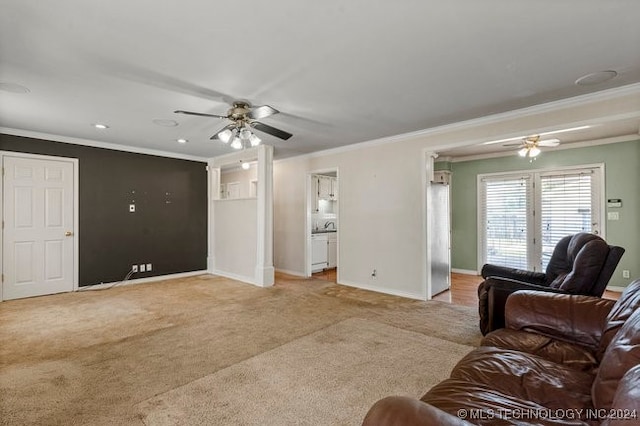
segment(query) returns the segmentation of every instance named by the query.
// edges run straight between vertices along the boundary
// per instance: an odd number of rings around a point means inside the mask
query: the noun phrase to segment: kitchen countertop
[[[334,229],[330,230],[316,230],[312,231],[312,235],[314,234],[318,234],[333,233],[337,232],[337,230],[333,230]]]

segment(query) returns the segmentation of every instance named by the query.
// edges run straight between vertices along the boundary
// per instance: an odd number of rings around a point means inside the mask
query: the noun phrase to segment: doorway
[[[2,256],[2,282],[0,300],[15,299],[71,291],[77,289],[78,263],[77,224],[78,208],[76,195],[78,191],[78,160],[58,157],[2,152],[3,177],[2,182]]]
[[[338,250],[339,230],[339,182],[337,169],[325,169],[311,172],[307,174],[307,218],[305,226],[306,246],[306,259],[305,272],[307,277],[316,277],[327,281],[338,282],[339,258]]]

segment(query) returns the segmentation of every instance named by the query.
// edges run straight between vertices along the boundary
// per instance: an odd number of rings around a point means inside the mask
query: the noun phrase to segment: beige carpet
[[[141,403],[139,407],[144,423],[149,426],[176,425],[358,425],[374,401],[388,395],[417,396],[446,377],[456,362],[473,348],[363,319],[351,318],[296,340]]]
[[[361,318],[398,329],[465,345],[478,345],[479,338],[477,309],[437,302],[422,302],[355,289],[316,279],[304,279],[279,275],[274,287],[265,289],[210,275],[113,288],[105,291],[88,291],[0,302],[0,425],[143,425],[138,404],[268,352],[282,347],[351,318]],[[404,355],[400,347],[389,355],[389,365],[400,362]],[[420,396],[427,390],[426,386],[416,390],[414,396]],[[275,367],[287,369],[286,363],[278,362]],[[424,368],[425,375],[433,369]]]

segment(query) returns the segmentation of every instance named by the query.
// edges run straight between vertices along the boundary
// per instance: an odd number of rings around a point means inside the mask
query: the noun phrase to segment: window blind
[[[484,249],[485,263],[489,263],[509,267],[526,269],[528,262],[528,230],[527,225],[529,212],[531,208],[531,202],[530,177],[526,176],[510,177],[483,178],[483,195],[482,216],[484,224]]]
[[[577,173],[569,173],[540,176],[541,193],[540,204],[540,217],[542,252],[542,265],[545,269],[549,259],[556,244],[562,237],[580,232],[592,232],[592,212],[593,198],[592,183],[593,171],[586,171]]]

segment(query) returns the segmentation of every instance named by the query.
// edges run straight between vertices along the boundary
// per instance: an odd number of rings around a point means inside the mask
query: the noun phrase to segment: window
[[[589,168],[479,176],[480,212],[479,226],[480,244],[480,264],[489,263],[515,268],[541,271],[545,269],[555,246],[562,237],[579,232],[601,233],[600,220],[602,207],[600,185],[602,166]]]

